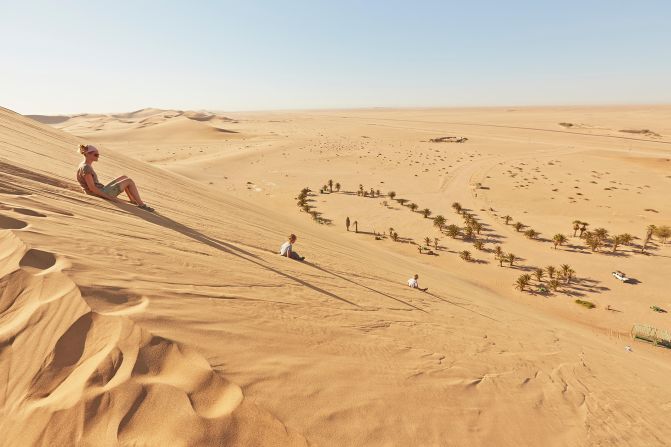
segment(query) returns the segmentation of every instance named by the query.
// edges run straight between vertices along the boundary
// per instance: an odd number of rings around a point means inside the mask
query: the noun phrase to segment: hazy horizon
[[[175,3],[156,3],[99,5],[76,1],[64,5],[37,1],[6,7],[0,20],[0,40],[6,69],[0,72],[0,106],[25,114],[119,113],[146,108],[239,111],[308,110],[376,108],[422,108],[671,104],[671,61],[658,51],[671,45],[671,29],[665,25],[671,5],[660,1],[646,2],[646,8],[623,2],[563,2],[560,9],[525,0],[504,4],[486,1],[475,4],[420,2],[410,6],[402,2],[333,3],[297,1],[282,5],[271,2],[203,2],[197,6]]]

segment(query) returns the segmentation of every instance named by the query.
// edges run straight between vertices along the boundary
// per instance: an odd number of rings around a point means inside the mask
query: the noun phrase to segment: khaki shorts
[[[120,183],[111,183],[109,184],[104,186],[101,190],[106,194],[110,196],[116,197],[121,194],[122,190],[120,185],[118,184]]]

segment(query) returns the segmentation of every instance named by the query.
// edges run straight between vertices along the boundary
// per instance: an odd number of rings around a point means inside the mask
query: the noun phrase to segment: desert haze
[[[671,444],[671,352],[663,346],[670,341],[671,205],[671,106],[616,106],[437,109],[379,109],[241,113],[147,109],[127,113],[62,116],[22,115],[0,108],[0,444],[10,446],[130,445],[175,446],[663,446]],[[123,174],[133,178],[155,213],[83,194],[75,178],[79,143],[96,145],[102,154],[94,167],[103,182]],[[290,232],[299,236],[294,249],[307,258],[301,263],[276,254]],[[409,288],[406,281],[415,273],[427,292]]]

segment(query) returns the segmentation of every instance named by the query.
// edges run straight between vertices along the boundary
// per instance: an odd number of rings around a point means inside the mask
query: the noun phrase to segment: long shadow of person
[[[152,213],[139,209],[135,206],[124,202],[112,202],[115,206],[146,221],[162,227],[176,232],[217,250],[221,251],[258,266],[266,270],[291,280],[314,291],[356,307],[360,307],[359,305],[331,292],[316,286],[301,279],[281,271],[264,263],[262,258],[255,254],[238,247],[233,244],[213,238],[157,212]]]

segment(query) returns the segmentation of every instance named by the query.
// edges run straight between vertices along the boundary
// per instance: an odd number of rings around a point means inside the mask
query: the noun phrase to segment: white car
[[[622,282],[628,282],[629,280],[629,279],[625,274],[624,272],[618,271],[614,271],[616,272],[612,272],[612,274],[614,277]]]

